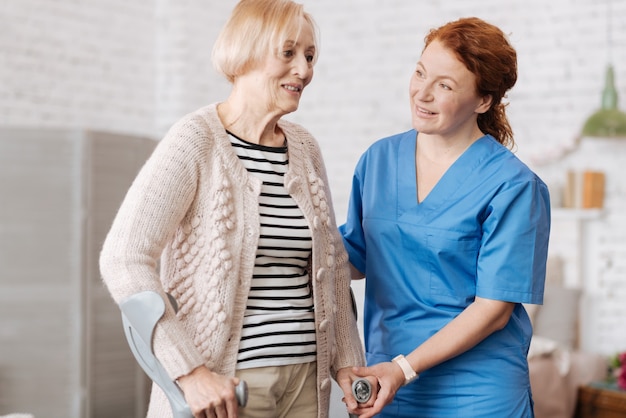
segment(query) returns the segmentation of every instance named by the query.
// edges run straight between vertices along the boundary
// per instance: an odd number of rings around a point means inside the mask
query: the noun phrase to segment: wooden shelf
[[[589,209],[567,208],[553,208],[551,214],[552,220],[592,220],[599,219],[606,213],[605,209]]]

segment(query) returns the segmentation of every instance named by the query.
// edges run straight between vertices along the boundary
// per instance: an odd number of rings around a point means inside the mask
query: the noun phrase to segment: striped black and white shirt
[[[284,186],[284,178],[288,165],[287,146],[269,147],[247,142],[229,132],[229,137],[236,153],[248,172],[262,180],[261,194],[259,198],[260,232],[252,283],[247,303],[238,355],[237,369],[295,364],[316,361],[316,342],[313,297],[307,267],[312,247],[311,232],[302,212]]]

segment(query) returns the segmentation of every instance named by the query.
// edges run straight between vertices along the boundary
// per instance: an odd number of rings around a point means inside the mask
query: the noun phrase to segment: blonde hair
[[[282,49],[284,44],[293,33],[299,34],[302,28],[303,20],[311,26],[314,34],[314,40],[317,51],[318,29],[314,20],[310,14],[304,11],[303,6],[290,0],[241,0],[235,7],[231,15],[219,35],[213,47],[212,54],[212,61],[216,70],[223,75],[232,83],[236,77],[243,74],[264,60],[268,54],[277,53]],[[313,63],[317,60],[318,53],[316,52]]]

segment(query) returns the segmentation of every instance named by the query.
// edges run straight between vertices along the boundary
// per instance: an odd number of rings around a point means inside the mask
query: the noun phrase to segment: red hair
[[[477,120],[479,128],[485,133],[490,134],[502,144],[510,148],[514,146],[513,133],[505,112],[507,104],[501,102],[505,95],[515,84],[517,80],[517,55],[504,33],[499,28],[476,17],[469,17],[448,23],[436,29],[432,29],[425,37],[425,48],[432,42],[436,40],[455,53],[457,57],[476,77],[476,91],[481,96],[491,96],[492,100],[490,108],[484,113],[479,115]]]

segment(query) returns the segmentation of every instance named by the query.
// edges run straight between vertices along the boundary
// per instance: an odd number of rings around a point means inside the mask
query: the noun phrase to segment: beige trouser
[[[239,370],[236,371],[236,376],[247,383],[249,393],[246,408],[239,408],[238,418],[317,418],[316,362],[309,363],[272,367],[263,367]]]

